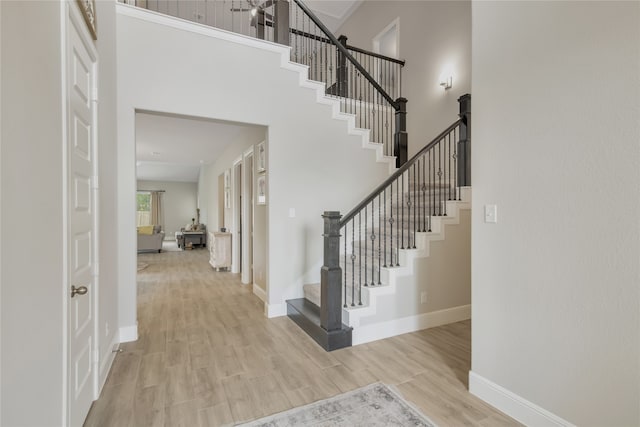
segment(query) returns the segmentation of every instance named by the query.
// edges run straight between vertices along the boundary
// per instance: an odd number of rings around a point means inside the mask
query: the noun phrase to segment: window
[[[137,211],[136,220],[137,226],[153,225],[151,221],[151,193],[147,192],[137,192]]]

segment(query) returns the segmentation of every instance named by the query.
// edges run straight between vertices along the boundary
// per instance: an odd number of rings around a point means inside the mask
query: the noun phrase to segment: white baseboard
[[[119,343],[135,341],[138,339],[137,322],[136,325],[124,327],[119,328]]]
[[[550,426],[575,427],[574,425],[550,412],[502,387],[471,371],[469,373],[469,390],[472,394],[520,422],[526,425],[540,427]]]
[[[286,303],[282,304],[271,304],[265,303],[265,311],[268,318],[272,318],[276,317],[285,316],[287,315],[287,307]]]
[[[105,353],[102,358],[100,365],[99,371],[99,375],[98,396],[99,396],[103,388],[116,355],[113,351],[118,347],[119,341],[119,334],[114,334],[113,338],[109,346],[105,349]]]
[[[254,294],[261,300],[266,303],[267,299],[267,296],[265,291],[260,287],[256,284],[254,282],[253,287],[253,294]]]
[[[357,345],[402,334],[439,326],[446,324],[471,319],[471,305],[464,305],[447,309],[376,323],[355,328],[352,333],[352,344]]]

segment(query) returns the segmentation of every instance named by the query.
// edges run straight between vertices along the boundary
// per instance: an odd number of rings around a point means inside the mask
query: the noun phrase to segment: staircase
[[[324,259],[320,283],[303,285],[304,298],[289,301],[288,315],[328,351],[354,343],[361,343],[409,331],[412,327],[389,325],[384,316],[378,315],[378,304],[388,304],[400,287],[400,277],[414,276],[419,260],[429,256],[432,242],[444,239],[447,226],[460,223],[462,211],[470,209],[470,190],[468,186],[470,173],[468,123],[470,119],[470,95],[460,97],[460,119],[450,126],[406,163],[344,217],[337,212],[325,212]],[[411,286],[414,291],[419,289],[414,279]],[[366,327],[360,327],[363,319],[367,321]],[[420,294],[421,305],[426,297]],[[400,304],[412,304],[405,300]]]
[[[287,52],[288,60],[282,57],[278,66],[299,76],[299,86],[314,91],[316,103],[330,108],[334,120],[346,122],[348,134],[357,136],[366,152],[373,149],[375,161],[384,164],[391,176],[342,218],[335,212],[325,212],[325,245],[321,284],[299,285],[306,298],[287,299],[287,314],[328,351],[368,340],[360,335],[364,323],[374,324],[384,301],[398,294],[399,278],[414,275],[414,261],[429,256],[431,242],[443,239],[446,227],[459,221],[461,211],[469,207],[468,193],[465,189],[469,182],[467,122],[470,116],[468,98],[461,101],[461,118],[430,143],[411,159],[407,159],[406,101],[399,92],[403,62],[349,46],[346,37],[336,38],[300,0],[284,1],[268,1],[273,11],[261,10],[248,28],[252,36],[290,46]],[[353,160],[354,151],[341,148],[340,175],[331,177],[334,182],[345,178],[349,163],[355,179],[362,174],[362,159]],[[236,70],[245,82],[253,82],[249,66]],[[244,99],[251,86],[236,86],[238,100]],[[368,181],[361,180],[349,185],[361,194]],[[280,54],[284,49],[265,43],[258,47]],[[342,194],[332,204],[342,205],[354,196]],[[216,37],[240,44],[246,41],[216,33]],[[270,129],[283,136],[280,125],[270,119]],[[205,68],[223,76],[225,72],[203,61]],[[270,262],[283,266],[282,256],[274,254]],[[211,116],[234,120],[232,116],[213,112]],[[209,92],[227,95],[224,87]],[[287,137],[293,139],[298,131],[289,130]],[[123,9],[121,13],[137,17],[134,12]],[[172,26],[173,23],[154,18],[156,22]],[[326,126],[322,134],[335,135]],[[268,99],[268,91],[258,88],[263,92],[262,99]],[[377,172],[366,173],[372,178]],[[257,43],[245,43],[258,48]],[[289,152],[290,157],[301,153]],[[331,140],[334,151],[337,144]]]

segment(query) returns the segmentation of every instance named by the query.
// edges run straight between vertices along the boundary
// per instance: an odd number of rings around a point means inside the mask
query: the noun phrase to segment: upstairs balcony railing
[[[121,0],[139,7],[214,27],[281,44],[291,47],[291,61],[308,66],[309,70],[309,79],[325,83],[327,95],[339,100],[342,112],[355,115],[355,123],[358,128],[370,129],[370,142],[382,144],[384,155],[396,157],[396,167],[407,162],[406,99],[402,97],[402,71],[404,61],[348,45],[346,36],[336,37],[301,0],[226,0],[204,1],[166,0]]]

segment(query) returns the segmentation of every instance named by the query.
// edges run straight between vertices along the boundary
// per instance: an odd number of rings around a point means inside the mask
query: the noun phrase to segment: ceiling
[[[197,182],[201,165],[213,164],[243,129],[255,126],[244,124],[208,119],[151,112],[136,112],[136,154],[137,180],[164,181]]]
[[[364,0],[306,0],[305,3],[320,19],[332,32],[335,32],[358,7],[362,2]]]

